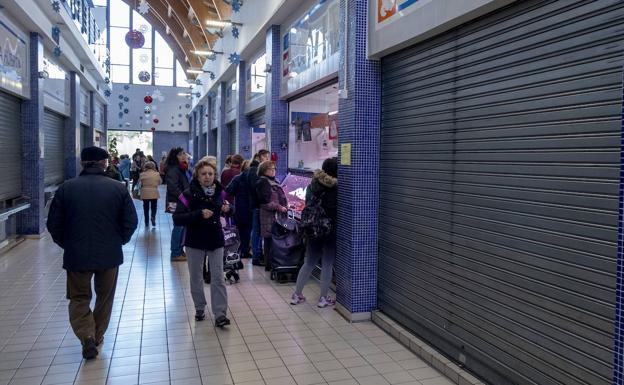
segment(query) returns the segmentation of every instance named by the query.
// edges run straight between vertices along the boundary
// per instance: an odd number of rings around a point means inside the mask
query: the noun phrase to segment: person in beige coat
[[[156,165],[152,162],[146,162],[144,169],[139,178],[141,185],[140,194],[140,198],[143,202],[143,206],[145,222],[145,227],[149,226],[148,218],[149,219],[150,207],[151,205],[151,220],[152,226],[156,226],[155,222],[157,209],[157,202],[159,198],[159,194],[158,187],[161,183],[161,178],[159,173],[156,169]]]

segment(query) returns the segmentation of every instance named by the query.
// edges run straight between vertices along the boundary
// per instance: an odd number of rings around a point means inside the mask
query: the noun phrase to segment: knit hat
[[[107,151],[99,147],[93,146],[84,148],[81,152],[81,162],[87,162],[91,161],[95,162],[103,160],[108,159],[109,155]]]
[[[337,158],[334,157],[325,159],[322,165],[322,170],[329,175],[335,178],[337,178]]]

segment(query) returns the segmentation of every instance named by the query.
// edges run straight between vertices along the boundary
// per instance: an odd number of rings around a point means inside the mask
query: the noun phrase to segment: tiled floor
[[[125,246],[125,263],[121,266],[112,319],[98,358],[88,362],[82,361],[80,344],[69,327],[65,294],[65,273],[61,268],[61,250],[47,237],[41,240],[28,240],[0,257],[0,385],[106,384],[117,385],[147,384],[214,385],[221,384],[295,384],[376,385],[389,384],[450,385],[449,381],[371,323],[349,324],[332,308],[318,309],[314,303],[291,306],[288,301],[293,285],[278,285],[269,280],[264,270],[247,264],[239,284],[228,286],[231,326],[223,330],[215,329],[210,319],[196,323],[193,318],[194,310],[189,292],[188,271],[185,263],[171,263],[168,258],[171,217],[159,213],[157,229],[147,229],[141,224],[131,242]],[[309,299],[318,298],[318,285],[311,281],[304,293]]]

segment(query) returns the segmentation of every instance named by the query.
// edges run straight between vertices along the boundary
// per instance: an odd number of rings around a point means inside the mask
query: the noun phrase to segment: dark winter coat
[[[189,189],[189,181],[184,171],[178,166],[168,166],[166,173],[165,180],[167,188],[166,202],[177,202],[180,195],[183,192]]]
[[[185,232],[184,245],[190,247],[203,250],[214,250],[224,246],[224,239],[220,219],[223,202],[222,192],[223,188],[219,182],[215,180],[215,193],[211,196],[206,195],[203,189],[197,181],[193,180],[189,186],[191,187],[182,194],[185,201],[181,198],[178,201],[175,213],[173,215],[173,221],[176,226],[185,226]],[[213,214],[210,218],[204,219],[202,215],[202,209],[212,210]]]
[[[259,209],[259,203],[257,199],[257,194],[256,189],[257,183],[260,177],[257,174],[259,163],[258,161],[253,161],[250,165],[249,169],[244,172],[247,174],[247,184],[249,188],[250,200],[250,204],[252,209]]]
[[[48,214],[47,227],[54,242],[64,249],[63,268],[69,271],[89,271],[113,268],[123,264],[122,245],[130,241],[138,223],[135,207],[125,185],[107,177],[100,168],[87,168],[78,177],[64,182],[56,192]]]
[[[331,176],[322,170],[316,170],[314,174],[312,181],[306,191],[306,205],[309,205],[313,194],[314,195],[321,197],[322,206],[326,214],[332,221],[335,225],[337,218],[337,179]]]
[[[261,235],[263,238],[267,238],[271,237],[271,229],[272,225],[275,220],[275,215],[278,211],[280,207],[287,207],[287,200],[284,192],[282,188],[274,179],[270,179],[265,176],[261,176],[258,181],[256,187],[258,202],[267,202],[260,204],[260,215]]]
[[[253,216],[251,204],[250,190],[248,184],[248,179],[245,171],[241,174],[237,175],[226,188],[226,192],[235,198],[235,207],[234,216],[237,224],[238,223],[251,225]]]

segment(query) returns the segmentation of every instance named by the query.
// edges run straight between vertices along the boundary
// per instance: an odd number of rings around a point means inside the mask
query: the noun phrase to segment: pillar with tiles
[[[237,109],[236,130],[238,134],[238,153],[246,159],[251,159],[253,155],[251,152],[252,137],[251,128],[249,124],[249,121],[245,113],[245,107],[247,95],[247,88],[246,67],[245,62],[241,61],[237,69],[238,98],[237,105]]]
[[[216,106],[218,131],[217,138],[217,152],[218,168],[219,170],[223,169],[227,155],[229,155],[229,132],[226,123],[226,108],[225,108],[227,84],[226,82],[220,82],[218,88],[217,93],[218,93]]]
[[[340,17],[344,22],[340,22],[340,36],[347,36],[344,40],[347,44],[341,44],[339,83],[341,97],[339,101],[340,121],[339,146],[339,178],[337,238],[337,256],[335,265],[337,296],[337,308],[344,316],[353,321],[369,319],[377,304],[378,191],[381,86],[380,63],[367,59],[366,49],[367,25],[367,2],[359,0],[347,0],[340,3]]]
[[[80,78],[77,72],[72,71],[69,73],[70,87],[70,115],[66,120],[64,134],[64,153],[65,179],[70,179],[77,176],[81,169],[79,165],[80,159],[81,138],[80,111]]]
[[[84,135],[83,140],[83,147],[86,147],[95,145],[99,146],[99,143],[97,144],[94,143],[94,138],[95,116],[95,94],[93,91],[89,91],[89,128],[82,134]]]
[[[277,176],[280,180],[286,175],[288,166],[288,130],[289,126],[288,121],[288,105],[286,101],[280,99],[281,77],[281,63],[282,59],[280,25],[273,25],[267,30],[266,39],[266,54],[267,60],[271,65],[271,72],[267,73],[266,86],[266,105],[265,109],[267,137],[267,146],[271,152],[276,154],[278,158],[277,165]]]
[[[22,195],[29,198],[30,208],[17,214],[17,233],[27,235],[40,235],[45,231],[44,214],[44,144],[43,115],[44,111],[43,98],[43,79],[38,78],[39,71],[43,69],[43,46],[41,36],[37,33],[30,33],[29,61],[30,67],[30,98],[22,103],[21,119],[22,125],[22,156],[21,160],[22,178]]]

